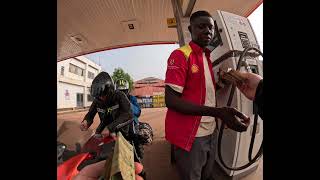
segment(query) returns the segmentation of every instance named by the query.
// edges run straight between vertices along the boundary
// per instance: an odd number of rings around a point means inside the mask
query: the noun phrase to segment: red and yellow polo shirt
[[[190,43],[172,52],[167,62],[167,67],[165,83],[176,91],[182,94],[181,98],[198,105],[202,105],[215,106],[215,82],[212,68],[212,64],[210,61],[210,50],[204,50],[192,41]],[[171,109],[168,109],[165,121],[165,138],[171,143],[185,150],[190,151],[195,138],[212,133],[215,127],[215,122],[213,117],[201,116],[194,116],[182,114]],[[201,126],[199,127],[201,121]]]

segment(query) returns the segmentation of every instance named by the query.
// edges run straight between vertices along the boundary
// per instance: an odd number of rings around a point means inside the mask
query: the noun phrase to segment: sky
[[[248,18],[252,26],[259,44],[261,50],[263,53],[263,4],[261,4]]]
[[[102,66],[102,70],[112,74],[115,68],[121,68],[130,75],[133,79],[135,81],[148,77],[152,77],[159,78],[164,80],[165,76],[166,68],[166,63],[168,58],[173,50],[179,48],[179,44],[171,44],[167,45],[150,45],[130,47],[111,50],[90,54],[86,55],[87,58]],[[263,4],[261,4],[248,18],[253,28],[259,44],[263,53]]]
[[[112,74],[115,68],[121,67],[124,71],[128,73],[133,79],[135,81],[148,77],[153,77],[161,79],[164,79],[166,68],[166,64],[171,52],[176,49],[179,48],[179,44],[170,44],[168,45],[151,45],[139,46],[110,50],[98,53],[86,55],[87,58],[101,65],[103,70],[107,72]]]

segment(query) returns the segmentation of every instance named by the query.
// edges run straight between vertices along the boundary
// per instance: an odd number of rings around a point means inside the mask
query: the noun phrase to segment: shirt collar
[[[202,54],[204,50],[206,56],[210,56],[210,52],[211,54],[210,50],[206,48],[203,50],[203,48],[202,48],[198,45],[192,41],[189,43],[189,44],[194,52],[197,54]]]

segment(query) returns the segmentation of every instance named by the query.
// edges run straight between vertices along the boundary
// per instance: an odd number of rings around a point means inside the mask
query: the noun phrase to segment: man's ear
[[[188,27],[189,32],[192,33],[191,26],[190,24]]]

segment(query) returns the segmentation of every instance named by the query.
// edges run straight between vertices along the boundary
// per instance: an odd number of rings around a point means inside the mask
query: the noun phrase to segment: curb
[[[86,108],[84,109],[79,109],[73,110],[61,111],[57,111],[58,116],[60,114],[64,114],[78,112],[88,111],[89,109],[90,108]]]

